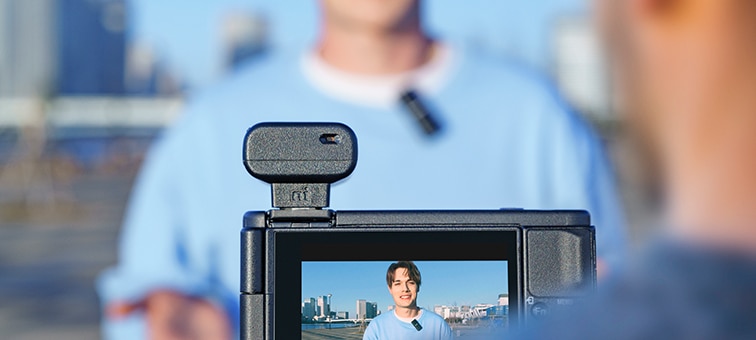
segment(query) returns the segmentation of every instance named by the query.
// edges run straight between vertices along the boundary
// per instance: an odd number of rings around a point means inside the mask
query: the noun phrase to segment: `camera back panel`
[[[368,274],[354,271],[375,267],[369,285],[378,285],[381,295],[386,295],[385,269],[376,267],[382,261],[410,260],[423,263],[421,270],[427,274],[437,270],[436,281],[456,284],[463,291],[481,290],[480,280],[489,280],[490,297],[498,296],[498,304],[456,311],[455,316],[481,317],[485,307],[485,316],[491,324],[506,321],[505,327],[515,326],[546,315],[583,297],[595,289],[596,273],[595,234],[587,211],[539,211],[514,209],[478,211],[328,211],[330,184],[346,177],[355,169],[357,158],[357,137],[349,127],[338,123],[261,123],[250,128],[245,136],[242,157],[244,166],[252,176],[271,184],[273,210],[246,213],[241,233],[241,307],[240,334],[242,339],[295,339],[303,337],[306,321],[333,327],[342,322],[355,322],[363,326],[376,316],[365,312],[351,318],[330,312],[331,291],[319,296],[317,313],[313,312],[314,297],[301,296],[313,277],[323,276],[331,282],[339,282]],[[304,269],[312,267],[331,271],[324,275],[304,275]],[[484,270],[471,274],[468,269],[479,265]],[[358,306],[368,306],[367,300],[358,299]],[[370,303],[375,313],[378,306]]]
[[[584,211],[538,211],[516,210],[464,211],[342,211],[316,210],[305,218],[277,210],[265,212],[251,212],[246,215],[242,236],[242,294],[241,339],[288,339],[301,337],[301,305],[306,296],[301,296],[303,282],[302,265],[311,261],[343,262],[412,260],[417,261],[506,261],[506,283],[508,298],[508,326],[515,326],[546,315],[587,295],[595,289],[595,237],[588,213]],[[349,276],[348,271],[333,274]]]

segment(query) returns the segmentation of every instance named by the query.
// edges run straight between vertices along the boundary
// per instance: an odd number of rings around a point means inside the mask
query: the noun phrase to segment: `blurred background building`
[[[55,1],[51,7],[54,14],[52,18],[55,46],[52,55],[56,56],[57,65],[53,93],[60,96],[91,95],[126,95],[125,81],[126,51],[126,9],[124,0],[101,0],[97,1],[79,0],[67,1]],[[28,18],[33,23],[39,20]]]
[[[109,95],[126,95],[125,81],[126,51],[126,3],[122,0],[72,0],[68,1],[42,0],[29,1],[3,0],[0,4],[0,18],[3,24],[0,33],[0,46],[3,52],[0,56],[0,72],[3,76],[0,89],[0,95],[13,97],[26,96]]]
[[[2,0],[0,4],[0,57],[0,96],[25,96],[48,92],[53,85],[53,81],[56,73],[56,53],[57,40],[54,35],[55,29],[54,23],[56,2],[52,0],[26,1]]]
[[[151,141],[178,116],[184,99],[273,48],[303,48],[311,43],[317,30],[317,1],[227,0],[192,2],[173,0],[0,0],[0,302],[0,339],[86,339],[98,337],[99,309],[92,281],[101,269],[115,262],[115,247],[122,214],[136,173]],[[425,1],[423,10],[429,30],[440,37],[478,49],[545,74],[580,111],[601,127],[615,125],[601,58],[585,0],[554,0],[530,1],[471,0],[465,1]],[[308,317],[330,312],[321,297],[302,303]],[[358,300],[356,318],[374,317],[378,308],[369,301]],[[613,129],[602,129],[611,144]]]

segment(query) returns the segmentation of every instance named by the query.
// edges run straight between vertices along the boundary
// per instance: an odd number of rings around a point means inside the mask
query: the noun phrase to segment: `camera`
[[[260,123],[249,129],[245,137],[243,151],[244,166],[252,176],[271,184],[273,209],[245,213],[241,235],[241,258],[240,333],[242,339],[358,338],[379,316],[394,307],[387,291],[387,268],[398,261],[412,261],[422,275],[417,292],[425,313],[434,313],[442,317],[454,333],[475,335],[516,326],[542,317],[585,297],[595,289],[596,273],[595,234],[588,212],[580,210],[525,210],[521,209],[477,210],[338,211],[328,209],[331,184],[349,176],[357,164],[357,137],[349,127],[338,123]],[[415,319],[411,323],[419,332],[423,327]]]

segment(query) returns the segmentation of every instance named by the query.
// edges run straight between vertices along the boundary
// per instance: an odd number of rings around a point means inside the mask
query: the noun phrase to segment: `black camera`
[[[357,157],[357,138],[349,127],[336,123],[260,123],[249,129],[245,137],[243,160],[246,168],[254,177],[272,184],[273,210],[245,213],[241,235],[241,339],[358,338],[379,314],[388,313],[392,306],[385,278],[388,265],[399,260],[414,261],[423,276],[421,295],[427,312],[439,314],[456,334],[482,334],[494,328],[508,328],[548,314],[585,296],[596,288],[595,235],[588,212],[579,210],[541,211],[520,209],[439,211],[336,211],[328,209],[330,184],[346,177],[355,169]],[[341,300],[341,312],[333,300]]]

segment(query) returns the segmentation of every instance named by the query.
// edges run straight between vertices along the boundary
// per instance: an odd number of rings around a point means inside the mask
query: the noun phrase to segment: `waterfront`
[[[66,161],[47,159],[34,167],[39,170],[56,169],[52,177],[55,181],[48,187],[35,186],[35,190],[55,192],[56,195],[45,196],[48,200],[11,200],[14,187],[23,184],[9,176],[13,171],[13,164],[3,163],[1,169],[7,180],[0,188],[2,199],[0,203],[0,301],[0,339],[100,339],[98,323],[100,318],[99,302],[94,289],[95,279],[101,270],[115,262],[118,232],[125,202],[128,197],[136,170],[136,163],[116,167],[107,164],[92,170],[71,170],[70,174],[62,174]]]
[[[351,328],[317,329],[302,330],[302,340],[317,340],[322,339],[341,340],[352,340],[356,339],[361,340],[364,332],[358,327],[349,327]],[[455,339],[473,340],[480,339],[489,339],[504,332],[504,328],[477,327],[457,326],[451,328]]]
[[[349,328],[359,327],[359,324],[350,322],[345,323],[310,323],[301,325],[302,330],[322,329],[326,329]]]
[[[327,329],[320,329],[302,330],[302,340],[334,339],[355,340],[361,340],[363,336],[363,331],[361,331],[359,327],[353,327],[349,328]]]

